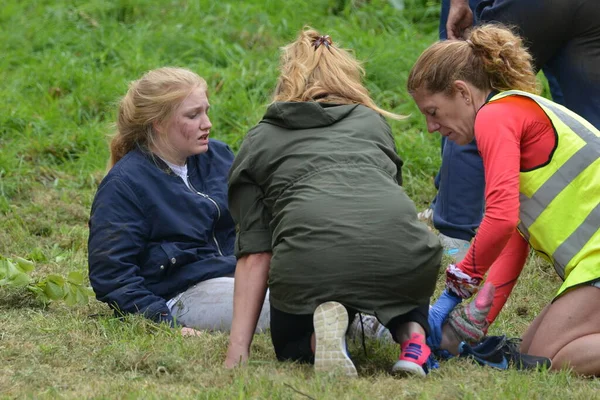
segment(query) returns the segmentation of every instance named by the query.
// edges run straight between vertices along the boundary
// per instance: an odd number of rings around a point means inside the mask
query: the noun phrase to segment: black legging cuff
[[[419,324],[425,331],[425,336],[428,337],[430,333],[430,327],[428,322],[429,304],[421,305],[407,313],[393,318],[386,326],[389,330],[392,336],[397,343],[400,343],[396,337],[396,333],[400,325],[410,322],[415,322]]]

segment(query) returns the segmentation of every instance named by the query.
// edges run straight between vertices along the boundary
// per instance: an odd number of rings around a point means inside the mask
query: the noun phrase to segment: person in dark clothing
[[[247,360],[256,320],[268,286],[270,291],[272,340],[278,360],[313,362],[317,371],[340,370],[349,376],[357,376],[356,368],[346,353],[344,335],[348,327],[349,316],[357,312],[375,315],[401,346],[401,356],[392,371],[424,376],[430,351],[425,342],[428,326],[429,299],[433,292],[443,250],[436,237],[417,217],[415,206],[402,188],[401,165],[390,127],[382,116],[398,119],[404,118],[376,107],[361,81],[362,67],[348,52],[337,47],[328,36],[308,28],[283,50],[280,76],[273,102],[260,122],[246,136],[232,166],[229,193],[230,210],[237,225],[234,316],[225,365],[231,367]]]
[[[227,206],[227,175],[233,160],[233,153],[225,144],[209,138],[211,124],[208,115],[207,83],[195,73],[181,68],[160,68],[147,73],[140,79],[131,83],[129,90],[120,103],[116,134],[111,141],[109,171],[99,186],[93,202],[89,224],[89,277],[97,298],[112,307],[117,315],[139,313],[155,321],[184,326],[182,334],[196,334],[198,329],[228,331],[232,320],[233,282],[236,260],[233,254],[235,235],[234,224]],[[268,322],[268,306],[257,327],[263,330]]]

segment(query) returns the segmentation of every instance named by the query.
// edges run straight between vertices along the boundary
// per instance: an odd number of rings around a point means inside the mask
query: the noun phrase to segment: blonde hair
[[[466,36],[466,40],[450,40],[440,41],[432,45],[423,52],[411,70],[408,78],[407,87],[409,94],[424,89],[431,93],[443,92],[451,95],[454,91],[453,84],[456,80],[461,80],[471,83],[477,88],[485,91],[490,90],[504,91],[514,89],[520,90],[536,94],[540,91],[537,83],[535,71],[532,66],[532,57],[524,46],[521,38],[506,27],[498,24],[487,24],[473,28]]]
[[[329,39],[323,41],[323,36],[315,30],[309,27],[305,27],[295,41],[282,48],[282,53],[280,63],[280,74],[275,92],[273,101],[290,102],[301,102],[312,101],[345,104],[362,104],[387,117],[399,120],[407,117],[386,111],[378,107],[371,98],[367,90],[361,82],[365,72],[360,62],[355,59],[348,51],[340,48]]]
[[[110,143],[110,152],[109,169],[130,151],[138,147],[144,149],[155,148],[159,138],[153,124],[164,122],[187,96],[195,89],[199,87],[206,90],[207,86],[206,81],[192,71],[182,68],[164,67],[149,71],[138,80],[131,82],[127,93],[120,101],[116,126],[117,130]]]

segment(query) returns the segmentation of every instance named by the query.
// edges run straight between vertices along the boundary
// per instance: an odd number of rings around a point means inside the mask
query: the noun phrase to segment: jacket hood
[[[356,108],[359,104],[342,105],[338,104],[311,102],[275,102],[269,106],[261,122],[279,126],[288,129],[307,129],[328,126],[333,124],[344,118]]]

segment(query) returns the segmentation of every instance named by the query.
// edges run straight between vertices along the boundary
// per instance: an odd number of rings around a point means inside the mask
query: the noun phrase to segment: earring
[[[471,103],[470,102],[470,98],[467,98],[466,101],[467,104]]]

